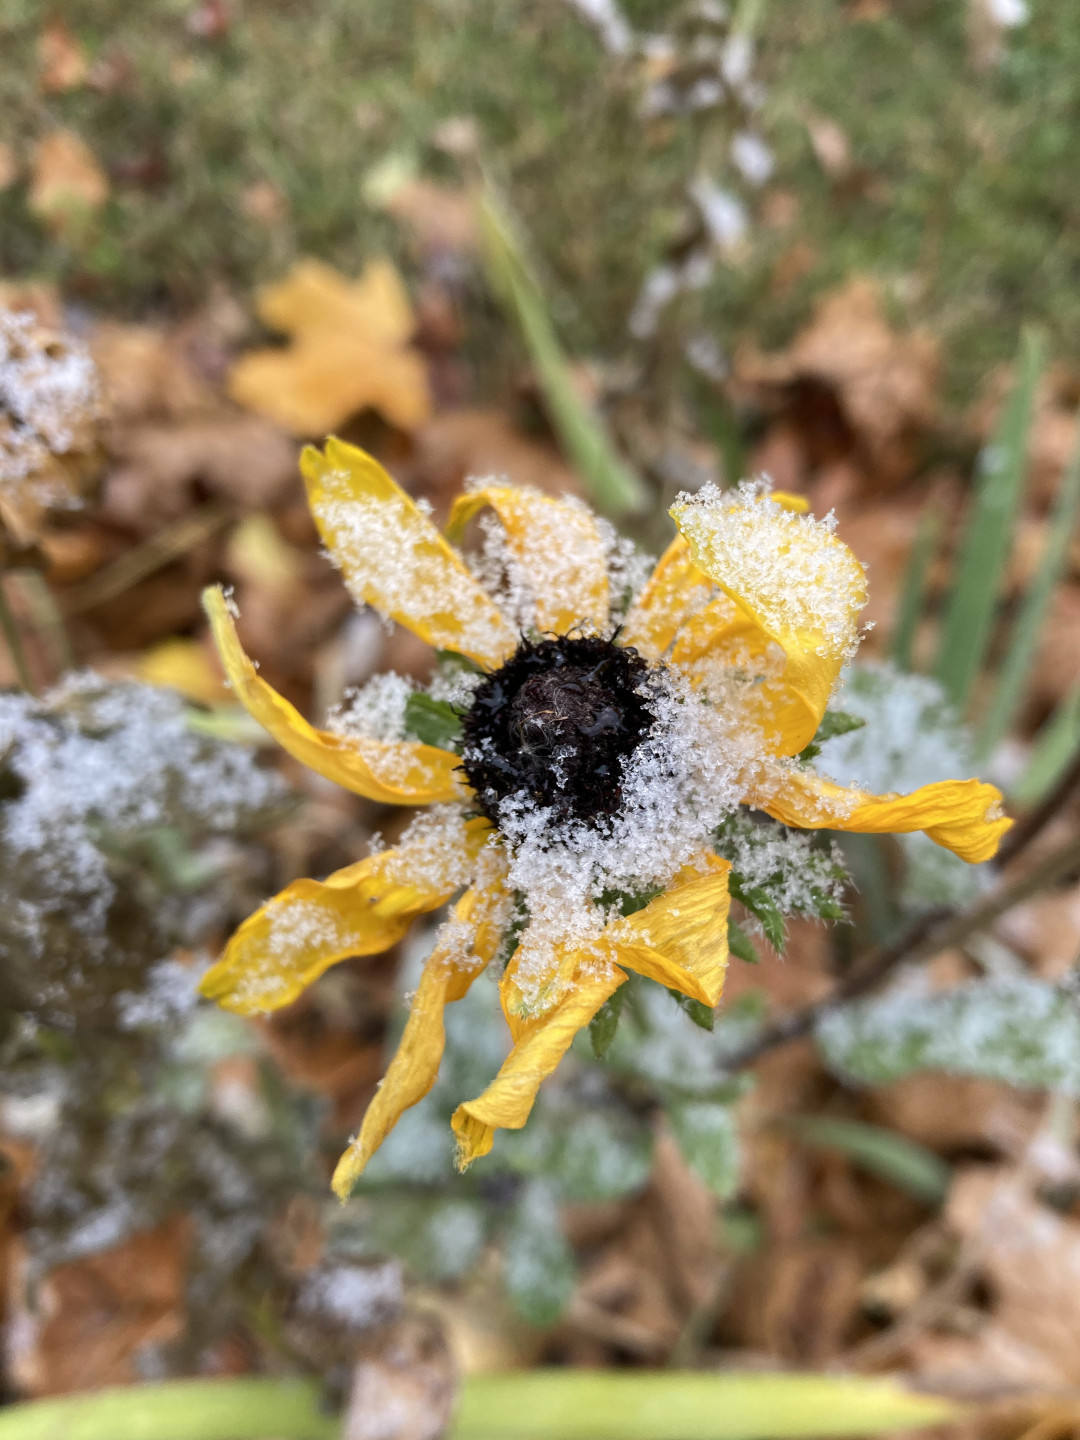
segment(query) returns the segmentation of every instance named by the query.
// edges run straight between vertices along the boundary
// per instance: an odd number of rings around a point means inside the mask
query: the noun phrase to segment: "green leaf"
[[[552,1188],[545,1180],[533,1179],[526,1184],[515,1204],[503,1236],[503,1278],[507,1293],[516,1311],[531,1324],[545,1328],[558,1320],[570,1299],[575,1279],[575,1264],[561,1226],[556,1199]]]
[[[7,1407],[0,1411],[0,1440],[118,1440],[262,1440],[271,1435],[282,1440],[335,1440],[340,1428],[337,1419],[325,1413],[320,1389],[314,1382],[288,1379],[245,1378],[222,1380],[190,1380],[112,1388]]]
[[[666,986],[669,995],[699,1028],[709,1032],[713,1031],[715,1023],[715,1013],[713,1008],[696,999],[687,996],[675,989]]]
[[[447,1281],[462,1275],[476,1259],[486,1239],[486,1222],[483,1205],[459,1196],[446,1198],[433,1194],[382,1191],[371,1196],[366,1207],[368,1223],[364,1231],[364,1244],[371,1254],[388,1253],[401,1257],[423,1280]]]
[[[590,499],[601,509],[616,517],[644,510],[648,500],[642,482],[620,459],[600,418],[588,408],[579,393],[555,333],[541,289],[529,267],[512,222],[489,186],[482,196],[479,209],[486,264],[492,285],[513,315],[521,331],[546,400],[551,419]]]
[[[839,711],[826,711],[813,738],[797,757],[804,762],[808,762],[819,756],[823,744],[830,739],[863,728],[866,723],[865,719]]]
[[[713,1192],[724,1199],[737,1189],[739,1180],[740,1150],[734,1113],[730,1107],[718,1103],[692,1101],[667,1105],[666,1112],[677,1142],[688,1164]]]
[[[1011,788],[1011,797],[1021,804],[1030,805],[1039,803],[1050,791],[1080,750],[1080,686],[1077,686],[1058,706],[1038,733],[1026,769],[1019,782]]]
[[[1043,553],[1014,623],[1008,649],[1000,668],[998,683],[987,707],[977,738],[977,755],[988,756],[1007,734],[1024,699],[1024,689],[1035,658],[1040,634],[1053,592],[1063,574],[1080,504],[1080,432],[1079,428],[1069,464],[1062,478]]]
[[[956,1417],[958,1411],[950,1402],[906,1391],[893,1381],[828,1375],[741,1374],[674,1371],[594,1371],[566,1368],[468,1377],[450,1440],[749,1440],[802,1440],[806,1437],[860,1435],[940,1423]]]
[[[598,1060],[604,1060],[615,1037],[625,1001],[627,988],[625,983],[614,992],[595,1014],[589,1025],[590,1039],[594,1056]]]
[[[652,1135],[646,1123],[628,1110],[581,1108],[561,1113],[556,1111],[548,1116],[554,1132],[554,1141],[543,1156],[544,1173],[557,1187],[560,1194],[569,1200],[591,1202],[617,1198],[640,1190],[647,1183],[651,1167]]]
[[[462,730],[461,716],[449,702],[435,699],[424,691],[412,691],[405,705],[404,722],[407,734],[422,743],[448,749],[456,749],[461,740]]]
[[[893,1184],[927,1205],[937,1207],[944,1201],[951,1179],[951,1170],[946,1162],[929,1150],[886,1128],[847,1119],[811,1116],[789,1116],[781,1119],[782,1126],[810,1145],[838,1150],[867,1171]]]
[[[986,658],[1026,470],[1026,451],[1036,387],[1044,368],[1047,346],[1044,332],[1028,328],[1022,335],[1015,386],[1004,410],[993,443],[982,451],[973,509],[962,540],[958,563],[945,617],[937,673],[950,699],[960,709],[966,708],[975,681]]]
[[[919,1070],[937,1070],[952,1074],[979,1076],[1030,1089],[1049,1089],[1080,1097],[1080,1006],[1069,991],[1032,978],[976,980],[937,994],[899,992],[850,1005],[829,1014],[818,1025],[816,1041],[830,1067],[847,1079],[883,1085]]]
[[[729,953],[749,964],[755,965],[760,963],[760,958],[752,941],[743,928],[729,915],[728,922],[728,943]]]
[[[762,886],[747,886],[733,869],[729,874],[729,892],[754,915],[761,924],[766,937],[778,954],[783,954],[786,938],[783,916],[777,904]]]
[[[939,545],[943,528],[943,515],[938,505],[930,504],[923,512],[909,556],[897,609],[897,616],[892,642],[892,659],[898,668],[910,671],[912,650],[919,622],[923,614],[930,566]]]

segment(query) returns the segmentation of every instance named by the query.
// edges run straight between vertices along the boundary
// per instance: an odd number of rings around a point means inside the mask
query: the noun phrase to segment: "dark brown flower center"
[[[655,717],[643,685],[648,667],[637,651],[594,636],[562,636],[537,642],[523,641],[511,659],[481,682],[463,724],[463,768],[485,814],[498,824],[500,803],[511,795],[554,811],[554,819],[593,820],[620,808],[625,763],[651,727]]]

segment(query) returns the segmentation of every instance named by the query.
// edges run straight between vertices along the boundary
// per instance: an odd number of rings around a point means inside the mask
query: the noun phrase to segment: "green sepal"
[[[626,997],[627,987],[624,983],[604,1003],[592,1018],[589,1025],[590,1039],[594,1056],[598,1060],[604,1060],[615,1037]]]
[[[693,998],[689,997],[674,989],[668,987],[668,992],[680,1007],[698,1027],[710,1032],[714,1030],[715,1018],[715,1013],[713,1009],[702,1002]]]
[[[405,706],[404,721],[407,734],[422,743],[455,751],[460,743],[462,732],[461,716],[449,702],[435,699],[424,691],[413,691],[409,696]]]
[[[729,873],[729,892],[754,915],[761,924],[764,934],[778,954],[783,954],[785,945],[785,929],[783,915],[775,902],[762,886],[746,886],[740,877],[734,870]]]
[[[747,963],[755,965],[760,964],[760,958],[752,941],[746,932],[733,917],[728,917],[728,949],[730,954]]]
[[[826,711],[812,740],[799,754],[798,759],[804,763],[813,760],[820,754],[823,744],[828,740],[864,727],[866,723],[865,719],[840,711]]]

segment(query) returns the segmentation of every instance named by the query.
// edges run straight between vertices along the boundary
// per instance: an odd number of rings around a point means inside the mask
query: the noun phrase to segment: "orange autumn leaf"
[[[296,263],[284,279],[257,292],[257,310],[264,324],[289,336],[288,346],[253,351],[234,364],[228,384],[235,401],[264,415],[299,436],[322,435],[340,426],[357,411],[371,407],[400,429],[413,430],[429,416],[430,396],[422,358],[408,347],[416,322],[401,278],[389,260],[370,261],[358,280],[350,280],[318,261],[306,259]]]
[[[31,210],[53,230],[63,231],[103,205],[108,197],[109,183],[106,173],[91,149],[75,132],[68,129],[56,129],[43,137],[34,149],[28,202]]]
[[[87,58],[81,44],[62,20],[54,19],[44,27],[37,42],[38,76],[41,89],[47,93],[59,93],[78,88],[86,79],[88,68]]]

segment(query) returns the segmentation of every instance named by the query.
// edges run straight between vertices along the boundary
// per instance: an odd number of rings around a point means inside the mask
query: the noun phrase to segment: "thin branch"
[[[78,614],[119,595],[183,554],[208,537],[234,514],[228,507],[216,502],[210,502],[174,523],[166,526],[141,544],[128,551],[98,573],[62,594],[59,605],[65,615]]]
[[[4,587],[2,577],[0,577],[0,628],[3,632],[5,641],[11,656],[20,686],[30,694],[36,694],[36,689],[33,677],[22,641],[18,623],[10,607]]]
[[[914,964],[956,946],[1032,896],[1049,887],[1080,865],[1080,836],[1073,836],[1026,873],[957,915],[940,909],[918,918],[892,944],[872,953],[834,988],[828,997],[777,1021],[741,1049],[724,1058],[726,1069],[742,1069],[773,1049],[809,1034],[823,1015],[872,989],[902,964]]]
[[[999,866],[1007,865],[1033,841],[1062,809],[1080,787],[1080,752],[1078,752],[1067,769],[1046,799],[1018,821],[1006,835],[1001,845],[997,859]]]

